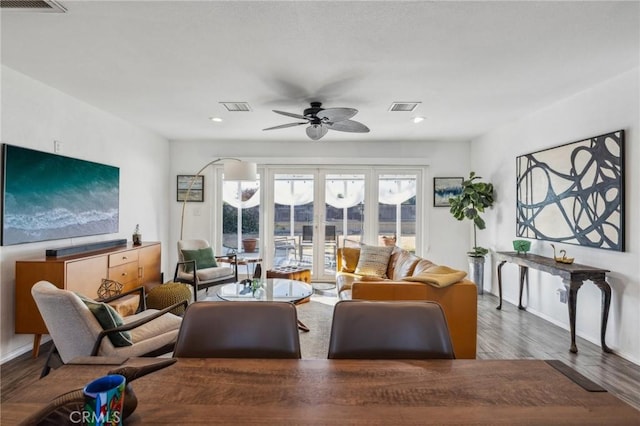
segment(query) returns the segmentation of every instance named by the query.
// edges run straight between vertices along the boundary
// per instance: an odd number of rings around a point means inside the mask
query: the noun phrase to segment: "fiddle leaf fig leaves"
[[[484,213],[485,209],[492,206],[494,202],[494,189],[493,184],[489,183],[475,181],[482,178],[471,171],[468,179],[464,180],[462,184],[463,190],[461,194],[455,197],[449,199],[450,207],[450,211],[454,218],[458,220],[468,219],[474,222],[474,247],[471,253],[481,256],[485,255],[489,250],[477,246],[476,237],[476,228],[481,230],[485,229],[486,225],[485,221],[481,218],[480,213]]]

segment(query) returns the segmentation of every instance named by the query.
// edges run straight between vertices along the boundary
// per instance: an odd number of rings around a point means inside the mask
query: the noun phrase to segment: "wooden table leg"
[[[502,269],[503,265],[507,262],[504,260],[498,264],[497,269],[498,282],[499,298],[499,304],[496,308],[497,310],[501,310],[502,306]]]
[[[576,308],[577,306],[577,294],[580,287],[582,286],[583,282],[582,280],[573,280],[569,282],[569,286],[565,281],[565,287],[567,287],[568,293],[568,306],[570,326],[571,342],[570,353],[577,353],[578,351],[575,341]]]
[[[601,346],[603,351],[607,353],[612,353],[613,351],[606,345],[605,338],[609,312],[611,297],[611,289],[608,283],[603,279],[592,280],[600,289],[602,293],[602,308],[601,331]]]
[[[524,285],[525,280],[527,276],[528,268],[527,266],[519,266],[520,271],[520,275],[519,296],[519,302],[518,309],[523,310],[525,310],[525,308],[522,304],[522,297]]]
[[[34,337],[32,352],[32,358],[36,359],[39,355],[39,352],[42,335],[40,334],[35,334]]]

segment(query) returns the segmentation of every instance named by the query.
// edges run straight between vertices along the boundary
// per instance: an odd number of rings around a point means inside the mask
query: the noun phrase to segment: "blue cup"
[[[99,378],[86,385],[83,390],[84,396],[84,408],[82,414],[82,423],[86,425],[104,426],[109,425],[122,425],[124,396],[126,381],[125,377],[121,375],[108,375]]]

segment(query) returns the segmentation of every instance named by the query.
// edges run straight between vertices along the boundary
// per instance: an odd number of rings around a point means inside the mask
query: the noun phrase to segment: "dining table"
[[[560,361],[530,360],[378,360],[177,358],[176,363],[130,382],[139,403],[134,412],[124,421],[125,425],[150,424],[251,424],[366,425],[489,424],[580,425],[595,424],[640,425],[640,412]],[[1,422],[3,426],[23,423],[60,394],[76,389],[118,367],[143,365],[159,361],[153,358],[133,358],[125,360],[70,363],[59,368],[46,377],[17,391],[1,404]]]

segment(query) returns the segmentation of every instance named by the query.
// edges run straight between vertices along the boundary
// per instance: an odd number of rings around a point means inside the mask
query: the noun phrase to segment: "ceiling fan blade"
[[[273,110],[273,112],[283,115],[295,118],[304,120],[308,120],[308,117],[298,114],[286,112],[283,111]]]
[[[353,120],[346,120],[333,123],[324,123],[325,126],[332,130],[347,132],[366,133],[370,131],[368,127],[361,123]]]
[[[307,127],[306,132],[309,138],[313,140],[318,140],[324,136],[328,131],[328,129],[326,126],[318,124],[314,124]]]
[[[326,119],[326,121],[333,123],[350,119],[358,113],[358,109],[348,108],[327,108],[317,113],[317,117],[321,119]]]
[[[308,124],[308,122],[304,122],[302,123],[292,123],[280,125],[268,128],[263,129],[263,131],[266,130],[280,129],[285,128]]]

